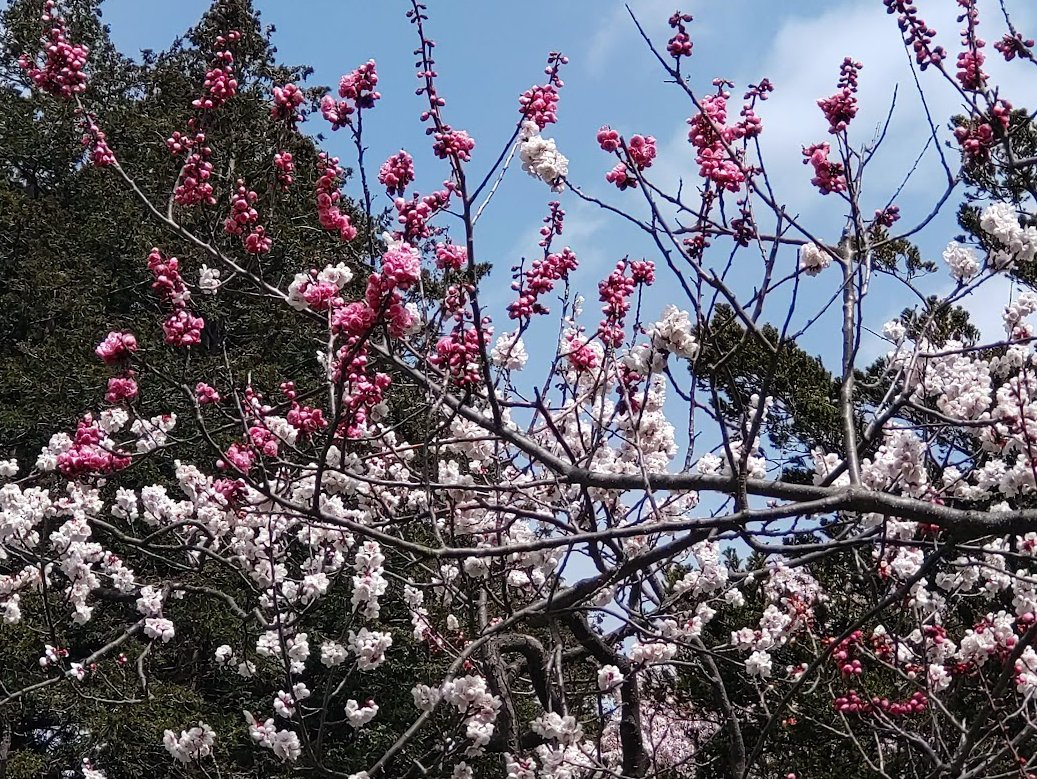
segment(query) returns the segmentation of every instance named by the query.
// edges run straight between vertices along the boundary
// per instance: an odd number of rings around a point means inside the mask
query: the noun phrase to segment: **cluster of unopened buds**
[[[928,707],[928,696],[923,691],[916,691],[908,699],[901,701],[892,701],[887,698],[876,696],[869,698],[862,698],[856,691],[851,689],[844,695],[833,700],[833,707],[841,713],[852,714],[869,714],[879,712],[892,716],[905,716],[926,711]]]
[[[259,216],[254,204],[258,198],[257,193],[247,188],[242,180],[238,178],[237,185],[237,190],[230,195],[231,212],[224,222],[224,231],[230,235],[241,236],[243,245],[246,251],[251,254],[266,254],[272,246],[272,239],[267,235],[263,226],[259,224]]]
[[[841,73],[838,86],[839,90],[830,97],[819,99],[817,103],[829,124],[829,133],[834,134],[845,131],[858,112],[858,104],[856,96],[858,85],[858,72],[862,68],[862,64],[846,57],[841,66]]]
[[[107,142],[107,136],[92,119],[87,122],[87,128],[82,139],[83,146],[89,149],[89,160],[95,167],[108,167],[116,164],[116,159],[114,153]]]
[[[273,106],[271,110],[271,118],[293,125],[302,118],[298,110],[305,99],[301,89],[291,82],[283,86],[274,87],[272,91],[273,97]]]
[[[988,80],[983,68],[985,56],[982,50],[985,46],[985,41],[976,35],[976,28],[979,24],[978,15],[978,9],[974,0],[959,0],[959,4],[966,10],[958,19],[966,24],[961,32],[961,38],[963,49],[958,55],[956,77],[963,90],[971,92],[980,92]]]
[[[916,61],[922,71],[930,65],[939,66],[947,54],[941,46],[931,46],[937,32],[930,27],[918,15],[917,8],[911,0],[882,0],[888,14],[898,14],[898,24],[904,36],[904,41],[914,52]]]
[[[316,185],[316,196],[319,222],[324,229],[338,233],[340,239],[344,241],[354,240],[358,233],[356,227],[352,225],[349,216],[340,210],[341,194],[339,186],[343,173],[337,157],[329,157],[325,152],[318,156],[318,171],[319,175]]]
[[[402,195],[409,184],[413,182],[415,177],[415,171],[412,156],[402,149],[397,153],[387,158],[380,168],[378,178],[379,182],[384,186],[389,194],[397,196]]]
[[[234,75],[233,67],[234,59],[233,53],[228,49],[222,49],[215,52],[213,64],[206,75],[203,87],[207,94],[193,101],[192,106],[197,109],[205,110],[219,108],[237,94],[238,82]],[[217,47],[228,46],[238,41],[241,36],[240,32],[233,30],[224,35],[217,36],[216,41]]]
[[[293,182],[294,178],[295,165],[293,156],[289,151],[283,151],[276,152],[273,159],[276,179],[279,185],[283,190],[287,190]]]
[[[192,136],[186,133],[175,132],[165,143],[172,154],[179,154],[186,151],[190,152],[181,170],[178,182],[174,192],[174,201],[181,206],[191,206],[199,204],[215,205],[214,189],[210,181],[213,171],[213,166],[209,159],[212,153],[211,148],[206,145],[206,137],[204,133],[198,132]]]
[[[410,201],[398,196],[393,203],[398,214],[397,221],[402,227],[401,233],[404,240],[413,242],[429,236],[431,231],[428,223],[434,215],[445,208],[449,203],[454,187],[453,182],[446,182],[443,189],[422,197],[415,193]]]
[[[578,260],[570,248],[566,247],[560,252],[547,254],[542,260],[534,260],[531,269],[524,274],[524,284],[517,280],[512,284],[512,288],[519,293],[518,299],[507,306],[511,319],[527,319],[536,314],[545,314],[550,312],[539,300],[541,296],[553,290],[557,281],[568,279],[568,274],[578,268]]]
[[[692,15],[677,11],[671,16],[668,21],[670,27],[676,31],[669,40],[667,46],[668,53],[675,58],[690,56],[693,49],[693,45],[685,25],[693,20]]]
[[[86,91],[87,79],[84,71],[89,51],[85,45],[69,43],[63,19],[56,12],[56,0],[46,0],[41,18],[45,26],[50,25],[42,39],[44,59],[42,65],[25,53],[19,57],[19,64],[31,81],[42,90],[56,97],[67,99]]]
[[[548,76],[548,84],[534,86],[525,91],[519,98],[519,111],[526,120],[534,122],[542,131],[549,124],[557,122],[557,108],[559,100],[559,91],[564,85],[558,74],[561,66],[567,64],[569,60],[559,52],[550,52],[545,72]]]

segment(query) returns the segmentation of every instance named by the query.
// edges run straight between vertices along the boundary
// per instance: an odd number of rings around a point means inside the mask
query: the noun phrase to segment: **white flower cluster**
[[[950,274],[959,283],[966,284],[979,275],[981,268],[980,260],[973,249],[953,241],[948,244],[943,253],[943,259],[947,263]]]
[[[799,269],[803,272],[810,276],[816,276],[831,265],[832,261],[832,256],[829,251],[813,243],[807,243],[800,247],[799,254]]]
[[[491,361],[496,365],[507,370],[518,371],[525,367],[528,357],[524,344],[517,331],[513,332],[504,332],[499,335],[490,353]]]
[[[358,669],[362,671],[373,670],[379,667],[386,660],[385,653],[392,645],[392,635],[386,632],[370,631],[366,628],[362,628],[359,632],[349,631],[349,649],[356,656]],[[322,663],[324,651],[322,647]]]
[[[249,728],[250,737],[260,746],[271,750],[276,757],[283,761],[293,762],[297,760],[302,752],[301,743],[297,734],[291,730],[277,728],[273,718],[269,718],[260,725],[251,713],[246,711],[244,715]]]
[[[1006,268],[1017,262],[1032,262],[1037,254],[1037,228],[1030,226],[1024,228],[1020,224],[1015,208],[1009,204],[999,203],[986,207],[980,217],[980,228],[1005,248],[994,253],[990,261],[996,268]]]
[[[564,180],[568,172],[568,159],[558,151],[555,141],[549,138],[543,138],[540,134],[539,127],[533,122],[527,121],[522,124],[520,133],[519,152],[523,170],[532,176],[548,184],[553,191],[561,192],[564,187]]]
[[[345,711],[347,719],[351,727],[358,729],[363,727],[369,723],[376,715],[379,708],[377,704],[372,701],[368,701],[361,706],[355,699],[349,699],[345,706]]]
[[[163,743],[166,749],[175,760],[185,764],[196,760],[200,760],[210,756],[214,744],[215,734],[212,728],[203,721],[188,730],[182,730],[178,736],[173,730],[164,730]]]
[[[484,747],[489,744],[494,732],[498,712],[502,704],[501,700],[488,691],[485,679],[477,676],[468,675],[445,682],[439,691],[444,702],[455,707],[459,713],[465,716],[466,736],[474,745],[467,750],[470,756],[480,755]],[[415,694],[416,701],[419,695]]]

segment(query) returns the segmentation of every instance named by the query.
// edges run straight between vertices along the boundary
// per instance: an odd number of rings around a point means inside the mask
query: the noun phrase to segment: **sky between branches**
[[[650,172],[655,182],[674,191],[681,177],[694,187],[696,169],[684,122],[695,109],[673,85],[641,39],[623,3],[532,0],[520,3],[431,0],[429,30],[437,43],[436,56],[448,122],[471,133],[477,142],[472,164],[477,172],[495,159],[517,121],[517,95],[541,80],[547,52],[558,49],[569,55],[558,123],[547,130],[570,160],[570,179],[589,193],[638,213],[645,208],[638,192],[618,192],[602,178],[614,161],[595,147],[594,134],[605,123],[622,132],[655,135],[661,156]],[[777,91],[761,108],[765,161],[780,198],[823,240],[837,241],[846,204],[817,194],[799,154],[803,145],[827,140],[826,123],[814,101],[834,91],[840,62],[847,55],[863,62],[859,114],[850,136],[859,143],[870,140],[889,110],[895,84],[899,93],[888,137],[865,182],[864,210],[883,207],[919,154],[929,133],[894,18],[886,14],[880,0],[729,0],[723,3],[693,0],[681,6],[696,17],[690,29],[696,46],[689,71],[700,95],[710,91],[713,77],[735,80],[734,99],[750,84],[769,77]],[[340,75],[370,58],[377,60],[382,98],[368,121],[366,139],[373,167],[403,146],[415,156],[420,191],[436,189],[447,176],[447,164],[432,157],[419,117],[423,99],[414,95],[414,32],[404,15],[409,2],[342,0],[256,0],[265,24],[273,24],[281,61],[315,68],[309,83],[335,85]],[[500,330],[504,329],[510,269],[522,256],[536,257],[539,223],[552,196],[540,182],[524,176],[516,164],[477,229],[481,260],[495,264],[487,300]],[[641,235],[569,194],[561,198],[568,213],[564,238],[582,260],[575,286],[586,295],[588,322],[596,321],[596,284],[624,254],[659,260]],[[177,3],[105,0],[104,17],[120,50],[161,49],[203,14],[210,0],[181,0]],[[932,146],[915,176],[896,200],[907,223],[929,212],[945,180]],[[1001,337],[1000,310],[1011,294],[1010,282],[996,279],[967,303],[986,339]],[[1017,106],[1037,106],[1031,70],[1007,66],[992,51],[987,66],[1003,94]],[[951,52],[957,46],[956,4],[949,0],[918,0],[919,10]],[[945,120],[959,109],[955,93],[933,72],[920,76],[943,142],[949,137]],[[674,0],[632,0],[630,7],[657,44],[664,45]],[[919,239],[924,256],[935,260],[956,231],[953,196],[944,213]],[[307,133],[325,133],[325,147],[351,165],[355,162],[347,134],[333,133],[318,114],[301,126]],[[883,292],[879,281],[867,324],[878,327],[910,301]],[[801,342],[806,349],[834,357],[833,329],[823,319]],[[1037,8],[1024,0],[1007,0],[1015,22],[1025,34],[1037,34]],[[1005,27],[993,4],[986,4],[980,30],[989,41],[997,39]],[[829,295],[837,282],[836,273],[807,280],[806,295]],[[651,320],[668,300],[666,284],[659,284],[647,301],[646,316]],[[867,357],[884,353],[884,345],[875,337],[865,345]],[[949,290],[949,279],[941,273],[932,290]],[[744,283],[751,284],[755,274],[748,268]],[[789,250],[788,269],[796,262]]]

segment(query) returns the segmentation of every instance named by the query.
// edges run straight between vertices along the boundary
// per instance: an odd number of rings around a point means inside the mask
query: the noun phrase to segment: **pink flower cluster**
[[[827,98],[819,99],[817,103],[829,124],[829,133],[834,134],[845,131],[849,124],[855,117],[858,111],[858,105],[856,95],[858,87],[858,72],[862,68],[862,64],[847,57],[843,62],[840,69],[841,73],[838,85],[839,89],[836,93]]]
[[[568,345],[565,351],[565,355],[571,367],[578,372],[591,370],[597,367],[599,362],[599,355],[589,343],[574,333],[570,333],[566,338]]]
[[[154,277],[152,288],[156,290],[161,298],[175,309],[162,326],[166,344],[184,347],[200,344],[204,320],[192,314],[187,307],[190,295],[183,282],[179,269],[179,260],[174,257],[166,259],[158,248],[153,248],[149,254],[148,265]]]
[[[631,137],[625,148],[627,155],[628,162],[620,162],[605,175],[606,181],[614,184],[621,190],[638,186],[638,179],[631,173],[630,166],[639,171],[650,167],[657,153],[655,137],[649,136],[643,136],[638,134]],[[598,132],[597,139],[601,148],[608,152],[617,152],[623,145],[622,139],[616,131],[607,126],[603,126]]]
[[[689,56],[692,54],[693,44],[687,32],[685,24],[694,20],[691,14],[683,14],[678,11],[671,16],[668,21],[670,27],[675,30],[675,33],[668,42],[667,47],[668,53],[675,58],[679,58],[683,56]]]
[[[467,249],[459,244],[447,243],[445,244],[437,244],[435,248],[436,260],[436,267],[442,270],[451,269],[449,270],[459,271],[467,264],[468,256]]]
[[[25,53],[19,57],[19,64],[31,81],[38,87],[52,96],[68,99],[75,95],[81,94],[86,90],[87,78],[83,70],[86,65],[89,49],[83,45],[70,43],[66,36],[66,29],[63,19],[55,12],[56,4],[55,0],[46,0],[41,18],[45,25],[51,25],[42,39],[44,58],[42,65]]]
[[[637,178],[633,176],[625,163],[621,162],[615,165],[605,176],[606,181],[613,184],[622,191],[631,188],[636,188],[638,184]]]
[[[104,340],[96,347],[95,352],[105,364],[112,365],[129,358],[130,354],[137,351],[137,342],[134,334],[128,331],[113,331],[108,333]]]
[[[253,254],[266,254],[272,246],[272,239],[266,235],[264,227],[259,224],[259,216],[254,204],[258,198],[256,192],[248,189],[242,179],[237,179],[237,191],[230,195],[231,212],[224,222],[224,230],[227,234],[241,237],[246,252]]]
[[[325,153],[320,153],[317,161],[319,177],[316,184],[316,196],[319,222],[324,229],[338,232],[340,239],[344,241],[354,240],[358,232],[351,222],[349,217],[340,210],[339,205],[342,196],[339,190],[339,185],[343,172],[337,157],[330,157]]]
[[[275,153],[273,161],[275,169],[275,177],[282,190],[286,190],[290,187],[294,180],[295,165],[293,155],[289,152],[284,150]]]
[[[630,308],[630,298],[638,284],[650,285],[654,282],[655,264],[646,260],[630,262],[625,259],[618,262],[614,271],[598,285],[600,301],[604,304],[602,310],[604,317],[599,325],[599,333],[602,340],[606,345],[617,348],[622,344],[624,336],[624,319]],[[630,276],[625,275],[628,269],[632,272]]]
[[[1009,126],[1012,108],[1011,104],[1004,100],[997,100],[991,108],[988,115],[975,118],[969,118],[955,128],[954,135],[966,159],[972,161],[981,161],[988,158],[991,149]]]
[[[323,117],[332,124],[332,129],[337,130],[350,124],[352,114],[359,110],[372,108],[381,95],[374,89],[378,81],[378,77],[374,60],[370,60],[353,71],[341,77],[338,92],[342,100],[337,101],[330,95],[326,95],[320,103]]]
[[[57,469],[68,478],[75,478],[92,474],[108,474],[124,469],[130,465],[132,459],[125,453],[117,451],[97,422],[93,420],[92,415],[86,414],[77,427],[71,446],[57,457]]]
[[[221,399],[219,394],[215,388],[203,382],[198,382],[195,387],[195,397],[199,405],[209,405],[219,403]]]
[[[387,374],[372,371],[369,365],[366,347],[358,347],[358,339],[350,339],[338,352],[335,368],[331,379],[337,383],[341,381],[344,387],[343,401],[345,413],[334,434],[352,439],[362,438],[367,432],[369,422],[376,422],[385,403],[385,394],[392,382]]]
[[[210,205],[215,205],[214,189],[210,181],[214,167],[209,160],[212,153],[211,148],[205,145],[206,137],[204,133],[198,131],[193,137],[175,131],[172,136],[166,141],[167,147],[172,154],[179,154],[185,151],[191,151],[180,172],[178,183],[174,191],[174,200],[178,205],[191,206],[203,203]]]
[[[736,192],[745,180],[746,176],[739,161],[733,158],[727,147],[735,141],[745,137],[747,129],[751,127],[754,132],[758,132],[757,122],[748,123],[738,122],[730,126],[726,125],[728,92],[721,91],[705,97],[700,101],[701,112],[687,122],[691,125],[689,140],[697,151],[696,160],[700,167],[700,175],[729,191]]]
[[[628,145],[628,153],[631,160],[638,170],[642,170],[651,166],[656,156],[657,151],[655,138],[651,136],[644,136],[636,134],[630,138]]]
[[[115,404],[125,400],[130,400],[137,396],[138,392],[138,386],[133,376],[133,372],[129,371],[126,375],[119,377],[111,377],[108,381],[105,400],[110,403]]]
[[[459,324],[449,335],[440,339],[436,345],[436,354],[429,358],[429,362],[447,375],[452,383],[459,387],[474,386],[481,382],[480,370],[482,345],[489,343],[490,333],[487,320],[482,329],[482,340],[479,336],[479,330],[472,326],[465,327]]]
[[[372,108],[376,100],[380,99],[381,95],[375,90],[378,80],[375,60],[369,60],[350,73],[341,77],[339,87],[339,95],[344,99],[352,101],[357,109]]]
[[[282,87],[277,85],[272,91],[274,104],[271,110],[271,118],[293,125],[302,118],[298,110],[304,101],[304,96],[301,89],[291,82]]]
[[[310,436],[317,431],[325,428],[327,424],[320,409],[300,404],[294,382],[283,382],[280,387],[283,394],[291,403],[291,408],[286,415],[286,419],[289,424],[305,436]]]
[[[163,323],[162,327],[166,343],[178,347],[188,347],[199,344],[201,340],[201,334],[204,327],[204,319],[193,315],[189,310],[183,308],[176,311]]]
[[[449,203],[454,187],[451,182],[446,182],[443,189],[420,198],[416,192],[410,201],[398,196],[393,202],[398,214],[397,220],[403,227],[401,233],[404,240],[414,242],[431,234],[428,222],[436,213],[445,208]]]
[[[228,49],[216,50],[213,63],[206,75],[203,87],[207,94],[193,101],[192,106],[197,109],[206,110],[219,108],[237,94],[238,82],[234,75],[233,65],[234,61],[234,54]],[[240,32],[233,30],[228,32],[225,36],[221,35],[216,38],[217,47],[228,46],[238,41],[241,36]]]
[[[444,128],[444,130],[434,134],[433,152],[440,159],[456,158],[463,162],[471,160],[471,153],[475,146],[475,142],[466,131]]]
[[[568,64],[569,59],[559,52],[550,52],[545,72],[548,76],[548,83],[542,86],[534,86],[525,91],[519,98],[519,111],[525,120],[533,121],[542,130],[549,124],[557,122],[557,108],[559,100],[558,90],[565,85],[558,76],[561,65]]]
[[[407,334],[414,324],[414,317],[404,304],[401,292],[407,290],[419,280],[421,271],[421,258],[419,253],[409,245],[388,250],[383,256],[381,273],[372,273],[368,278],[364,300],[343,305],[340,299],[331,303],[334,309],[331,320],[332,330],[336,334],[340,333],[356,340],[366,337],[378,321],[384,316],[391,336],[399,338]]]
[[[561,252],[548,254],[541,260],[535,260],[529,272],[525,274],[524,285],[520,285],[517,280],[511,287],[520,293],[518,299],[507,306],[511,319],[527,319],[536,314],[545,314],[550,312],[539,300],[541,296],[553,290],[556,282],[568,278],[568,274],[578,268],[578,260],[570,248],[566,247]]]
[[[803,148],[802,153],[804,157],[803,163],[812,165],[814,173],[811,183],[824,195],[834,192],[844,192],[847,187],[845,169],[842,163],[832,162],[828,158],[832,147],[827,143],[822,143]]]
[[[402,195],[408,185],[414,181],[415,175],[414,165],[412,155],[402,150],[387,159],[380,168],[378,178],[379,182],[385,187],[390,195]]]

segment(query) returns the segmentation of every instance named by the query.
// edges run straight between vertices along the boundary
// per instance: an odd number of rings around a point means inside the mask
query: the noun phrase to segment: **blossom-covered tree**
[[[1011,272],[1024,280],[1037,255],[1037,228],[1031,224],[1031,124],[988,77],[978,1],[960,0],[960,38],[944,41],[909,2],[885,0],[920,76],[953,84],[968,112],[954,119],[955,165],[933,117],[926,123],[947,175],[928,215],[909,225],[891,192],[876,201],[866,187],[883,139],[857,139],[858,90],[868,65],[848,56],[818,103],[829,139],[802,138],[803,177],[845,214],[822,235],[786,208],[761,153],[770,80],[743,87],[718,77],[704,92],[692,76],[695,19],[679,11],[669,18],[670,39],[658,42],[631,20],[689,113],[684,186],[663,187],[656,137],[603,127],[587,145],[616,194],[604,200],[579,185],[547,128],[564,117],[564,54],[549,52],[544,80],[524,92],[498,146],[459,128],[440,87],[427,7],[414,0],[406,13],[417,39],[419,117],[441,170],[420,171],[405,150],[368,171],[363,134],[378,124],[378,67],[364,57],[318,105],[323,120],[355,141],[357,180],[350,207],[342,162],[324,153],[309,158],[307,208],[294,216],[341,247],[341,257],[298,257],[291,280],[269,275],[262,261],[282,239],[267,216],[305,179],[293,154],[270,157],[265,190],[218,161],[206,129],[241,98],[237,26],[211,30],[212,61],[165,144],[178,171],[163,190],[118,142],[90,88],[89,56],[52,0],[44,2],[40,45],[20,60],[28,86],[79,112],[90,162],[136,200],[161,230],[138,262],[150,275],[151,316],[97,334],[95,355],[110,377],[93,410],[53,437],[34,460],[3,462],[0,495],[0,602],[6,631],[19,631],[20,672],[3,681],[0,713],[51,689],[117,709],[163,698],[167,657],[191,631],[195,603],[226,616],[210,658],[226,695],[165,702],[155,760],[208,775],[264,776],[306,768],[321,776],[596,777],[1034,776],[1037,772],[1037,508],[1037,392],[1031,375],[1037,294],[1024,290],[1003,310],[1004,337],[984,343],[957,306],[992,279]],[[200,375],[193,360],[212,324],[203,296],[216,308],[244,298],[282,307],[312,339],[297,372],[272,383],[228,369]],[[496,311],[484,293],[479,221],[514,165],[546,186],[537,257],[512,268],[512,298]],[[587,313],[575,279],[581,257],[564,242],[567,201],[592,204],[649,240],[653,256],[623,256],[598,282],[599,313]],[[960,235],[933,264],[911,243],[965,182],[971,186]],[[76,733],[85,777],[124,775],[103,734]],[[1033,67],[1032,41],[987,8],[983,25],[1006,26],[996,52],[1019,67]],[[293,83],[270,88],[269,117],[298,133],[305,99]],[[839,333],[834,351],[813,359],[801,343],[819,325]],[[391,198],[391,227],[378,239],[372,232],[376,185]],[[888,353],[876,363],[861,356],[866,331],[881,332]],[[168,479],[136,483],[141,463],[168,462]],[[910,303],[900,318],[876,322],[892,294]],[[160,402],[187,404],[187,413],[151,413]],[[184,356],[173,372],[165,346]]]

